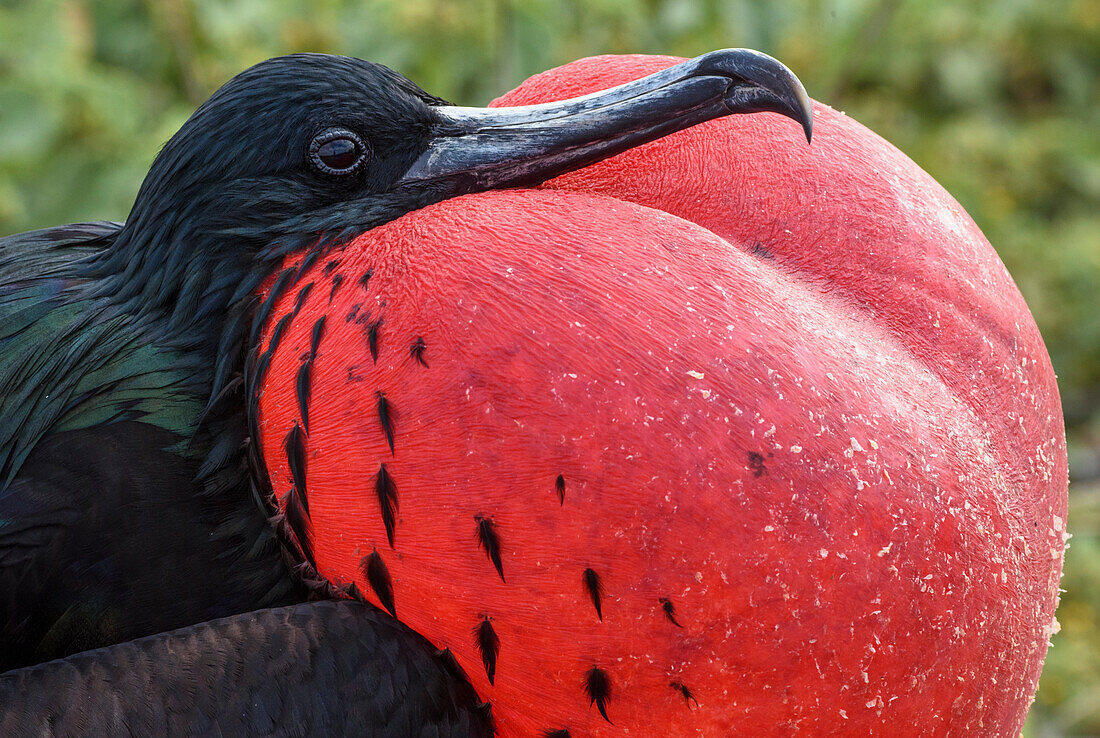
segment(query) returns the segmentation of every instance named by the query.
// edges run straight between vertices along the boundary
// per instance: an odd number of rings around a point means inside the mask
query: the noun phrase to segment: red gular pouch
[[[481,697],[490,702],[501,736],[1017,735],[1033,696],[1054,620],[1065,535],[1066,456],[1057,391],[1047,355],[1026,305],[988,243],[955,201],[898,150],[844,115],[818,104],[812,147],[778,115],[739,116],[703,124],[554,180],[539,190],[509,190],[460,197],[417,210],[331,250],[301,274],[299,284],[276,303],[262,342],[288,314],[260,395],[258,431],[273,491],[321,576],[338,585],[354,583],[364,596],[454,655]],[[677,60],[649,57],[600,57],[540,74],[497,102],[513,105],[570,97],[642,76]]]

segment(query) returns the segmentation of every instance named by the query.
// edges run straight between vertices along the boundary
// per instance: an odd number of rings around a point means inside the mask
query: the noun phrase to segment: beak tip
[[[814,116],[812,102],[802,86],[795,80],[797,86],[791,95],[780,98],[782,107],[781,112],[794,121],[800,124],[808,144],[812,143]]]
[[[791,70],[771,56],[751,49],[738,49],[730,48],[707,53],[689,62],[695,75],[727,76],[736,84],[746,84],[756,88],[756,93],[763,98],[764,106],[755,107],[751,104],[739,109],[735,106],[730,108],[730,112],[759,112],[765,110],[782,113],[801,125],[808,143],[812,141],[813,117],[812,102],[801,82]],[[744,100],[750,100],[754,93],[750,93]]]
[[[812,144],[812,136],[814,119],[813,104],[811,99],[802,86],[799,103],[800,111],[802,115],[802,123],[808,144]]]
[[[808,144],[812,144],[812,136],[814,119],[813,102],[802,84],[795,75],[787,70],[793,98],[791,108],[793,114],[791,117],[801,124]]]

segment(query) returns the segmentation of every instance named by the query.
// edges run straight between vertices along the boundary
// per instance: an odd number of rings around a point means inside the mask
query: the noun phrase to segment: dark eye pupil
[[[336,138],[321,145],[317,150],[317,156],[325,165],[336,170],[348,169],[356,164],[360,156],[357,143],[349,138]]]
[[[354,132],[342,126],[327,129],[316,135],[310,143],[309,152],[310,161],[314,169],[328,175],[349,175],[359,170],[369,157],[370,147]]]

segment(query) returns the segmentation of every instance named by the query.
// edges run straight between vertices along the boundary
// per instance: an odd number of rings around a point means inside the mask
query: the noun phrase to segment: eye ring
[[[355,172],[361,168],[369,156],[370,149],[356,133],[344,127],[333,127],[325,130],[315,136],[310,143],[309,150],[310,161],[314,168],[327,175],[346,176]]]

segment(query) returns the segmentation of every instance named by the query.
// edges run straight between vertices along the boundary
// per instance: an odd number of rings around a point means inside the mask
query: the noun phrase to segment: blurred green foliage
[[[1061,635],[1056,638],[1027,732],[1032,736],[1100,735],[1100,486],[1087,480],[1100,478],[1100,0],[488,0],[0,0],[0,234],[83,219],[123,219],[157,148],[207,95],[236,72],[269,56],[295,51],[325,51],[373,59],[401,71],[431,92],[465,104],[482,104],[535,72],[596,53],[656,53],[688,56],[727,46],[749,46],[776,55],[797,72],[813,96],[849,113],[895,143],[950,190],[982,227],[1017,280],[1042,330],[1058,372],[1071,439],[1071,474],[1085,483],[1075,489],[1070,526],[1076,537],[1067,559]]]

